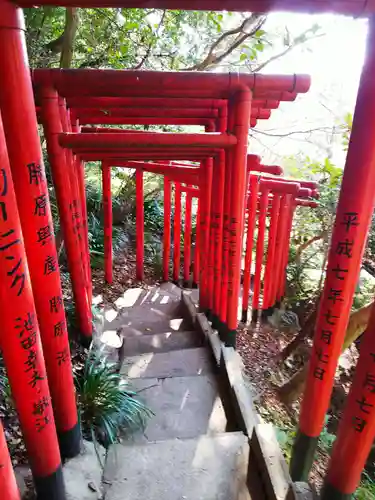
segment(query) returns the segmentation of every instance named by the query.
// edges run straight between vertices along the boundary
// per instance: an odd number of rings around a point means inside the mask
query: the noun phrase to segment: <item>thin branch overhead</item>
[[[250,37],[254,36],[257,31],[261,28],[266,20],[266,16],[258,14],[251,14],[250,16],[246,17],[240,25],[235,28],[222,33],[218,39],[210,46],[207,56],[200,62],[191,67],[185,69],[187,71],[202,71],[219,63],[229,55]]]

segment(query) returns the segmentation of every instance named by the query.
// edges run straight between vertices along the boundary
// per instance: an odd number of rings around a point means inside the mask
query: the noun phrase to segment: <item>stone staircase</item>
[[[210,349],[188,321],[182,317],[181,290],[173,285],[168,284],[149,290],[132,291],[134,297],[115,304],[120,314],[104,325],[106,329],[119,331],[123,339],[120,355],[120,371],[130,378],[143,399],[154,414],[144,431],[134,436],[132,440],[112,446],[108,451],[103,478],[105,500],[250,500],[245,483],[247,471],[249,451],[248,438],[241,432],[228,432],[231,428],[220,391],[219,374]]]

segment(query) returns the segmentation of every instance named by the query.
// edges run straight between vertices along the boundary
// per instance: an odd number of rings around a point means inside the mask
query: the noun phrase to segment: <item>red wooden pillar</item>
[[[20,500],[20,492],[19,492],[14,472],[9,453],[2,424],[0,423],[0,487],[1,493],[4,499],[9,500]]]
[[[220,328],[220,308],[222,276],[223,241],[224,202],[225,184],[225,154],[223,150],[219,154],[215,170],[215,176],[217,176],[217,188],[215,195],[217,199],[216,210],[213,217],[214,229],[214,254],[215,258],[214,269],[214,281],[213,294],[214,292],[212,323],[215,328]]]
[[[267,317],[270,313],[272,314],[272,304],[270,300],[270,284],[274,278],[273,271],[275,265],[276,251],[276,239],[279,220],[280,198],[280,193],[273,193],[272,205],[268,243],[266,266],[264,275],[263,298],[262,316]]]
[[[51,389],[57,395],[53,402],[59,436],[61,456],[67,457],[76,455],[80,450],[80,432],[77,417],[70,364],[70,358],[62,294],[47,186],[41,151],[29,68],[27,64],[27,60],[21,10],[4,0],[0,0],[0,72],[1,76],[0,95],[0,103],[12,175],[16,181],[14,186],[32,284],[34,292],[35,305],[41,330]],[[52,491],[60,487],[61,476],[58,462],[46,469],[35,467],[35,474],[40,477],[45,477],[53,489],[47,489],[45,498],[53,498]],[[18,294],[19,278],[12,290]],[[16,265],[20,260],[6,259],[7,267],[13,260]],[[55,452],[52,446],[51,455],[52,462]],[[22,366],[20,362],[17,366],[18,373]],[[2,304],[6,309],[8,298]],[[47,440],[47,450],[52,442]],[[14,275],[18,275],[18,270],[14,269]],[[21,309],[25,313],[34,311]],[[9,333],[14,331],[13,323]],[[18,302],[26,307],[27,303]],[[47,456],[39,460],[48,460]]]
[[[247,317],[249,300],[251,279],[252,254],[256,219],[256,214],[258,202],[259,184],[259,177],[255,175],[250,175],[250,193],[248,197],[248,217],[246,243],[243,285],[242,308],[242,322],[247,322]]]
[[[260,306],[260,295],[261,287],[262,271],[264,256],[265,237],[266,227],[266,220],[268,207],[270,189],[261,186],[261,193],[259,205],[258,230],[257,236],[255,268],[253,297],[252,304],[252,321],[256,322],[258,317],[258,313]]]
[[[82,222],[83,248],[86,258],[86,264],[87,280],[86,285],[90,310],[92,306],[92,287],[91,266],[88,233],[88,220],[87,207],[85,183],[85,176],[84,161],[83,163],[77,155],[75,158],[75,169],[78,182],[82,213]],[[72,132],[80,132],[80,128],[78,120],[71,120],[71,126]]]
[[[208,240],[207,278],[207,306],[206,313],[209,319],[212,321],[214,301],[214,272],[215,262],[217,257],[215,245],[216,230],[215,229],[215,217],[218,211],[218,205],[219,201],[217,195],[219,187],[218,183],[219,179],[217,175],[217,167],[218,163],[216,158],[213,162],[213,169],[211,193],[211,201],[209,213]]]
[[[375,307],[373,307],[369,323],[361,341],[360,354],[354,378],[346,403],[343,415],[340,422],[336,440],[334,444],[326,479],[321,498],[325,500],[337,499],[344,500],[350,499],[359,485],[364,467],[375,439]]]
[[[20,221],[2,126],[0,121],[0,310],[1,319],[0,345],[3,355],[13,397],[18,413],[39,500],[55,499],[65,500],[65,496],[59,447],[40,336],[37,314],[34,301]],[[50,329],[44,332],[44,342],[46,359],[49,363],[52,390],[60,389],[61,393],[56,395],[54,405],[63,425],[61,437],[68,440],[70,446],[76,441],[69,438],[70,432],[79,434],[72,381],[70,358],[65,322],[57,323],[56,331]],[[63,308],[62,297],[52,295],[48,277],[40,290],[34,287],[36,294],[45,296],[48,303],[49,317],[56,315],[57,321]],[[67,409],[61,406],[62,399],[67,405]],[[0,28],[0,43],[3,32]],[[45,319],[42,314],[38,314],[41,319]],[[35,252],[40,252],[37,246]]]
[[[77,156],[76,163],[76,171],[79,184],[79,188],[82,208],[82,224],[84,243],[84,249],[86,254],[87,266],[88,296],[89,306],[91,309],[92,303],[92,282],[91,269],[90,252],[88,234],[88,224],[87,203],[86,198],[85,177],[85,173],[84,162],[80,161]]]
[[[290,241],[292,229],[294,215],[296,206],[295,203],[295,198],[291,197],[288,209],[287,222],[284,242],[283,249],[282,259],[278,281],[278,290],[276,298],[276,302],[281,304],[283,301],[285,293],[286,279],[286,271],[288,263],[289,257]]]
[[[191,241],[192,221],[191,217],[192,213],[192,194],[188,192],[186,193],[185,210],[185,216],[184,239],[184,287],[190,287],[190,275],[191,253]]]
[[[169,279],[170,249],[171,243],[171,183],[169,179],[164,175],[164,222],[163,245],[163,281],[167,282]]]
[[[280,270],[282,265],[281,262],[281,250],[283,247],[284,237],[286,229],[288,210],[288,200],[289,194],[283,194],[280,199],[279,217],[278,221],[276,239],[276,250],[275,263],[274,268],[272,274],[272,279],[269,286],[269,298],[268,307],[271,308],[271,312],[275,306],[279,307],[280,304],[277,303],[277,297],[279,281]]]
[[[66,174],[70,167],[66,161],[66,151],[59,145],[58,136],[63,130],[61,121],[57,94],[55,90],[45,88],[41,93],[42,103],[41,112],[48,152],[54,184],[65,245],[75,304],[81,333],[90,340],[92,333],[91,313],[84,272],[82,268],[81,246],[77,231],[81,231],[76,224],[80,217],[80,211],[76,193],[71,184],[71,176]]]
[[[225,154],[226,165],[225,166],[225,189],[223,215],[223,221],[222,266],[221,290],[219,322],[219,332],[223,340],[227,333],[227,319],[228,297],[228,284],[229,262],[229,246],[230,230],[229,226],[231,202],[231,186],[233,151],[228,150]],[[232,104],[230,105],[229,110],[228,130],[232,130],[234,119],[234,108]]]
[[[144,278],[144,187],[143,170],[137,168],[136,173],[136,278],[142,282]]]
[[[69,178],[71,193],[71,197],[72,201],[69,207],[72,220],[74,234],[77,241],[78,250],[81,257],[81,263],[83,274],[84,285],[86,290],[87,300],[89,306],[89,310],[91,313],[91,298],[89,298],[91,291],[88,282],[88,261],[85,247],[83,231],[83,216],[81,199],[79,185],[79,180],[76,171],[76,160],[71,150],[65,148],[66,168],[66,174]],[[72,132],[72,126],[68,111],[67,111],[65,99],[59,97],[58,99],[60,116],[63,132]],[[89,312],[90,320],[92,319]],[[47,89],[47,96],[49,93]]]
[[[104,267],[105,281],[109,284],[113,284],[113,257],[112,228],[113,224],[112,203],[111,180],[111,167],[108,162],[102,161],[102,182],[104,226]]]
[[[176,284],[178,282],[180,274],[180,265],[181,249],[180,245],[181,237],[181,194],[180,183],[176,182],[175,184],[174,203],[174,230],[173,259],[173,280]]]
[[[353,298],[357,282],[366,239],[374,207],[375,143],[375,18],[369,18],[369,35],[367,43],[367,54],[361,77],[353,121],[353,125],[344,173],[328,259],[326,278],[318,313],[306,387],[302,403],[299,425],[299,432],[295,441],[291,465],[291,471],[294,481],[307,478],[313,460],[314,454],[329,403],[336,369],[346,330]]]
[[[200,190],[201,194],[200,199],[200,254],[199,305],[201,311],[206,312],[208,307],[209,300],[207,287],[208,279],[208,260],[210,228],[209,225],[212,187],[213,165],[212,159],[207,159],[202,165],[200,173],[201,177],[200,182]]]
[[[240,290],[241,270],[242,246],[242,232],[245,203],[247,160],[248,130],[250,125],[251,103],[251,92],[247,89],[243,89],[236,94],[234,103],[235,107],[233,132],[237,139],[237,143],[233,150],[233,157],[231,181],[231,197],[229,223],[230,234],[229,241],[229,257],[228,290],[227,329],[227,337],[225,341],[227,345],[235,346],[236,340],[236,332],[238,323],[237,316],[239,294]]]
[[[196,221],[195,238],[194,254],[193,267],[193,281],[192,288],[198,288],[200,272],[200,216],[201,198],[199,195],[197,203]]]

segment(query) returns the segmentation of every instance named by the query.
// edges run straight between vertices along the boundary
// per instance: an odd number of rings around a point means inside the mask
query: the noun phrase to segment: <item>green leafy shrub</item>
[[[277,440],[288,464],[290,463],[292,452],[293,444],[296,437],[297,432],[295,428],[289,427],[282,428],[277,426],[274,426]],[[336,438],[334,434],[329,433],[327,428],[329,421],[330,417],[326,415],[324,427],[319,439],[318,448],[321,451],[325,453],[329,453]]]
[[[115,364],[105,360],[91,351],[87,357],[83,371],[76,378],[79,406],[83,432],[85,437],[95,439],[106,447],[118,441],[121,432],[129,434],[143,428],[152,413],[137,397],[137,393],[130,388],[128,383],[116,370]]]
[[[354,496],[355,500],[373,500],[375,497],[375,481],[369,475],[365,473],[364,478],[356,492]]]

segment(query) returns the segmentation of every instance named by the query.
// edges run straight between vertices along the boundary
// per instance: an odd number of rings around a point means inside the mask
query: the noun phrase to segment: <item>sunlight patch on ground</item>
[[[107,330],[105,331],[104,331],[100,338],[101,343],[104,344],[109,347],[116,348],[118,348],[117,349],[121,347],[123,342],[123,338],[118,335],[116,331],[117,330]]]
[[[133,307],[137,302],[141,296],[144,291],[143,289],[139,288],[133,288],[126,290],[123,295],[124,296],[119,297],[114,303],[117,308],[120,309]]]
[[[103,296],[100,294],[95,296],[92,299],[92,304],[96,306],[102,303],[103,301]]]
[[[170,320],[169,325],[171,329],[176,331],[179,330],[180,327],[183,320],[182,318],[177,318],[179,319],[174,319]]]
[[[118,315],[118,312],[114,309],[110,309],[104,312],[104,314],[105,320],[110,323],[111,322],[115,320]]]

